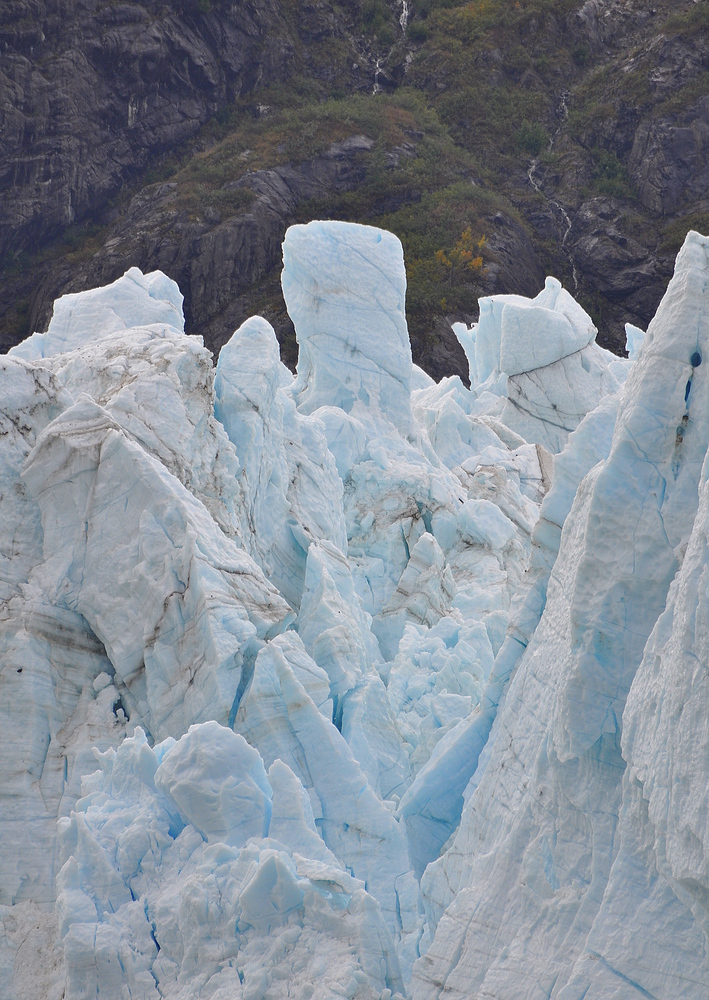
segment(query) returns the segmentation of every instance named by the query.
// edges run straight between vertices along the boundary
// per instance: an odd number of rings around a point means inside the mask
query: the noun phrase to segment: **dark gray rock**
[[[321,200],[354,188],[362,178],[364,166],[360,155],[373,145],[368,137],[360,136],[348,143],[333,144],[325,154],[296,167],[290,165],[246,174],[236,185],[252,191],[255,197],[247,212],[217,222],[214,209],[206,208],[201,219],[192,220],[186,212],[175,208],[175,184],[159,184],[143,190],[134,198],[121,221],[111,228],[102,248],[91,258],[74,266],[62,265],[51,268],[33,293],[28,323],[32,329],[46,329],[56,296],[116,280],[131,265],[146,271],[159,268],[178,282],[185,298],[184,308],[188,332],[201,334],[215,353],[244,319],[257,309],[260,287],[265,280],[277,294],[281,263],[281,245],[287,226],[294,220],[300,202]],[[277,321],[290,363],[295,360],[290,323],[284,322],[285,310]]]
[[[203,152],[213,140],[203,124],[235,98],[258,118],[273,114],[262,88],[278,82],[286,95],[294,72],[328,81],[341,92],[372,92],[377,62],[379,88],[392,91],[404,81],[411,51],[401,39],[387,52],[362,34],[361,5],[318,0],[286,5],[274,0],[5,0],[0,5],[0,281],[0,350],[47,324],[54,297],[115,279],[131,265],[164,270],[181,284],[188,327],[216,351],[246,316],[259,311],[276,326],[286,363],[295,363],[294,333],[280,293],[281,240],[288,224],[328,213],[338,195],[356,189],[364,177],[373,139],[363,135],[347,138],[308,162],[255,171],[227,184],[251,193],[252,202],[238,212],[223,190],[206,193],[187,210],[174,183],[149,183],[166,155]],[[540,155],[531,183],[520,156],[503,159],[495,176],[482,168],[465,178],[502,194],[484,225],[488,243],[482,293],[518,291],[533,296],[542,285],[545,271],[557,274],[595,315],[601,342],[621,352],[627,319],[646,327],[669,279],[683,225],[709,212],[709,41],[705,31],[661,31],[667,14],[694,9],[686,0],[589,0],[567,15],[536,11],[525,20],[520,41],[532,51],[539,42],[569,50],[575,61],[571,79],[558,77],[554,108],[543,125],[553,140],[553,156]],[[415,359],[437,377],[467,369],[447,319],[441,316],[429,331],[411,336]],[[358,220],[377,224],[379,216],[422,202],[427,192],[393,183]],[[435,105],[439,90],[456,89],[436,51],[429,51],[416,80]],[[412,127],[380,160],[393,181],[425,135]],[[503,40],[479,54],[478,69],[492,85],[510,74]],[[599,183],[599,155],[614,156],[623,174],[615,188]],[[598,106],[580,128],[565,116],[584,100]],[[539,70],[520,60],[516,83],[535,87]],[[93,226],[76,253],[70,239],[82,219]],[[463,106],[456,128],[469,129]],[[398,0],[387,0],[396,24]],[[584,78],[594,83],[583,97]]]
[[[4,0],[0,7],[0,256],[33,248],[68,226],[100,212],[109,200],[159,156],[182,146],[226,102],[275,82],[287,80],[293,69],[296,50],[303,40],[347,29],[335,23],[331,4],[312,4],[301,12],[298,38],[278,0],[213,0],[211,12],[201,12],[197,3],[148,0],[118,4],[107,0]]]
[[[631,176],[637,187],[640,200],[645,207],[659,214],[668,215],[675,213],[686,203],[709,203],[709,95],[682,114],[679,119],[665,118],[644,120],[636,132],[628,164]]]
[[[657,277],[657,265],[649,248],[623,232],[621,215],[612,199],[599,197],[583,203],[574,218],[572,247],[575,259],[586,280],[595,280],[596,287],[612,299],[624,298],[636,287],[652,283]]]
[[[329,203],[335,195],[354,189],[361,182],[372,140],[362,135],[332,145],[320,156],[297,166],[290,165],[248,173],[232,186],[247,188],[254,196],[251,206],[243,213],[218,222],[210,205],[197,220],[176,205],[176,184],[158,183],[138,193],[120,220],[109,229],[102,246],[90,259],[72,265],[60,264],[49,267],[30,297],[29,328],[46,329],[55,297],[113,281],[132,265],[147,271],[159,268],[178,282],[183,293],[187,332],[203,335],[206,345],[216,354],[240,323],[257,311],[271,320],[279,336],[284,361],[293,367],[297,359],[294,331],[280,293],[281,245],[287,226],[297,219],[300,204]],[[534,296],[543,285],[544,273],[527,231],[518,222],[499,212],[488,220],[490,263],[483,279],[485,293],[517,291]],[[413,358],[436,378],[455,373],[467,380],[467,362],[447,320],[442,317],[425,337],[412,335]],[[453,318],[474,321],[473,315]]]

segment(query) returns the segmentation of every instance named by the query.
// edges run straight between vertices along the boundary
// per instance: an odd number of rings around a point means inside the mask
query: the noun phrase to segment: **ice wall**
[[[666,826],[653,827],[642,782],[653,771],[633,768],[634,753],[649,762],[647,734],[663,692],[648,679],[659,670],[663,631],[671,628],[665,608],[669,587],[683,560],[697,510],[697,491],[709,439],[706,417],[708,382],[702,360],[709,346],[709,240],[691,233],[677,259],[675,273],[621,397],[609,454],[583,478],[564,526],[541,620],[516,668],[470,786],[455,842],[424,880],[431,919],[440,919],[430,949],[415,967],[413,996],[438,996],[443,981],[447,996],[508,995],[530,997],[702,996],[709,978],[698,898],[704,891],[695,867],[692,888],[664,862]],[[649,957],[647,929],[666,943]],[[660,733],[653,745],[660,760],[673,750],[660,747]],[[692,962],[682,965],[685,951],[693,952]]]
[[[597,347],[591,319],[553,278],[534,300],[509,295],[482,300],[479,324],[456,330],[471,362],[471,390],[455,377],[435,383],[412,365],[404,312],[405,274],[399,240],[372,227],[320,222],[288,230],[282,284],[300,347],[296,378],[282,366],[274,331],[260,316],[243,323],[213,362],[199,338],[184,335],[179,289],[165,275],[131,271],[108,287],[57,300],[50,329],[16,348],[0,367],[0,971],[0,998],[103,996],[218,1000],[341,996],[390,1000],[398,994],[577,998],[702,997],[706,994],[706,816],[703,586],[707,529],[707,240],[690,234],[665,299],[647,333],[628,331],[631,359],[617,359]]]
[[[454,330],[468,357],[471,385],[475,396],[481,399],[486,410],[490,410],[491,396],[501,396],[497,409],[504,423],[530,441],[537,442],[553,452],[561,451],[569,435],[604,396],[616,393],[627,377],[628,365],[595,344],[596,329],[589,316],[555,278],[547,278],[544,289],[532,300],[518,295],[498,295],[480,299],[480,320],[469,330],[462,324],[454,324]],[[634,349],[641,331],[629,334]]]
[[[410,427],[411,352],[405,316],[406,280],[402,246],[393,234],[370,227],[334,222],[312,222],[307,225],[290,227],[284,240],[282,286],[288,310],[295,326],[299,345],[298,372],[294,392],[300,410],[308,413],[321,406],[334,405],[349,413],[353,408],[379,412],[406,434]]]

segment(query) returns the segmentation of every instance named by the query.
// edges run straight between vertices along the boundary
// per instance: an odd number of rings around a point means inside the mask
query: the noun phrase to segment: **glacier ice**
[[[23,479],[42,510],[44,559],[29,583],[44,591],[54,603],[83,614],[105,647],[117,675],[155,736],[183,733],[190,723],[212,715],[227,720],[239,684],[242,666],[249,645],[284,628],[293,617],[287,604],[247,554],[221,532],[202,504],[156,460],[124,435],[104,409],[85,395],[45,428],[25,463]]]
[[[471,330],[458,323],[454,328],[467,355],[473,392],[487,410],[501,416],[503,423],[526,439],[543,445],[553,452],[561,451],[569,434],[604,396],[617,392],[627,376],[628,364],[599,347],[595,342],[596,330],[590,318],[555,278],[547,278],[545,287],[533,300],[517,295],[495,295],[480,300],[480,320]],[[489,410],[491,396],[501,397],[496,411]],[[637,337],[631,335],[633,346]]]
[[[306,812],[300,824],[284,823],[280,807],[273,834],[291,834],[291,842],[268,836],[273,819],[272,801],[288,789],[292,801],[303,797],[296,777],[281,763],[272,789],[260,756],[243,738],[215,722],[193,726],[177,743],[172,738],[151,749],[142,730],[99,757],[100,770],[85,779],[76,811],[59,823],[62,865],[57,878],[58,932],[64,949],[69,996],[193,997],[206,990],[210,997],[259,996],[269,988],[281,996],[316,979],[320,997],[347,989],[354,978],[353,994],[363,985],[370,996],[401,986],[393,944],[376,903],[334,858],[303,856],[297,851],[309,848],[304,832],[319,840]]]
[[[53,371],[59,383],[76,399],[84,392],[106,409],[127,435],[161,463],[204,503],[221,528],[230,535],[238,536],[242,533],[240,481],[235,477],[238,461],[222,425],[215,416],[211,400],[211,386],[214,375],[210,353],[197,341],[172,328],[152,325],[144,328],[133,329],[124,337],[119,333],[43,360],[42,364]]]
[[[609,452],[584,476],[565,520],[540,622],[515,667],[470,786],[455,839],[424,887],[436,933],[414,972],[413,996],[438,996],[442,981],[449,996],[494,995],[580,997],[700,997],[709,982],[698,870],[686,883],[665,864],[666,820],[653,827],[640,770],[633,770],[633,735],[639,718],[657,710],[638,688],[659,663],[652,651],[671,611],[664,609],[692,534],[709,434],[705,413],[706,374],[701,364],[709,332],[707,293],[709,241],[691,233],[677,259],[675,273],[620,397]],[[668,943],[648,957],[648,935]],[[668,754],[657,742],[654,761]],[[692,953],[692,963],[681,962],[686,949]]]
[[[137,267],[132,267],[120,278],[108,285],[80,293],[67,294],[55,301],[52,317],[46,333],[35,333],[8,353],[12,356],[33,360],[60,355],[125,330],[155,325],[184,334],[183,298],[176,283],[159,271],[144,276]]]
[[[57,300],[50,325],[8,353],[0,369],[0,998],[228,1000],[469,996],[603,1000],[705,998],[709,987],[707,771],[707,558],[709,530],[709,368],[709,240],[690,233],[648,333],[627,326],[627,360],[600,349],[592,320],[553,277],[533,300],[513,295],[482,298],[478,324],[454,328],[469,360],[471,388],[455,376],[436,383],[413,364],[406,326],[404,253],[392,233],[340,222],[313,222],[287,231],[282,286],[300,348],[295,377],[281,363],[274,330],[261,316],[247,319],[213,361],[199,337],[185,335],[180,290],[166,275],[132,269],[112,285]]]
[[[280,360],[278,344],[272,326],[258,316],[245,321],[220,352],[216,368],[214,412],[233,444],[240,460],[239,480],[243,490],[243,527],[251,552],[294,609],[299,607],[303,591],[306,559],[310,541],[328,539],[346,553],[347,541],[341,501],[342,488],[320,422],[297,411],[291,396],[280,390],[291,387],[292,376]]]
[[[364,410],[375,420],[380,413],[405,434],[410,428],[411,351],[405,317],[406,278],[401,244],[393,234],[371,227],[332,222],[313,222],[305,226],[291,226],[283,244],[284,266],[282,284],[286,305],[295,326],[299,345],[298,371],[293,390],[298,409],[307,414],[324,405],[336,406],[347,413]]]

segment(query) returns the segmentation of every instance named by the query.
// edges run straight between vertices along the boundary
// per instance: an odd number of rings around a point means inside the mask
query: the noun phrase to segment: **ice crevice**
[[[286,233],[282,286],[300,349],[295,377],[282,364],[274,331],[263,317],[248,318],[213,360],[199,337],[184,334],[181,293],[169,277],[132,270],[111,285],[57,300],[49,328],[14,348],[0,364],[0,998],[274,1000],[506,997],[559,1000],[705,1000],[709,973],[708,793],[709,643],[709,369],[701,361],[709,347],[709,240],[691,232],[677,259],[674,278],[646,334],[629,326],[627,360],[599,348],[592,319],[553,277],[533,300],[515,295],[482,298],[478,324],[454,328],[469,361],[470,389],[454,376],[436,383],[413,365],[404,309],[406,286],[402,247],[390,232],[338,222],[313,222]]]

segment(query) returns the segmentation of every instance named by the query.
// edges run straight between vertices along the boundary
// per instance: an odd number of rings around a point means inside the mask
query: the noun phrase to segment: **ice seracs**
[[[456,839],[423,890],[440,904],[428,911],[439,922],[428,951],[414,969],[413,996],[437,996],[443,980],[448,995],[495,994],[610,997],[632,995],[700,997],[709,978],[697,901],[703,890],[698,868],[686,888],[665,864],[665,819],[655,830],[645,816],[652,783],[647,763],[632,771],[634,735],[645,712],[653,717],[665,691],[644,685],[662,660],[654,652],[672,612],[664,610],[671,582],[683,560],[697,510],[700,474],[709,439],[705,410],[706,374],[701,362],[707,350],[709,241],[691,233],[677,259],[675,274],[621,395],[608,457],[593,467],[581,482],[563,528],[559,553],[551,571],[542,619],[517,664],[500,708],[470,786]],[[676,942],[649,958],[640,924]],[[668,956],[682,954],[690,938],[698,950],[685,967]],[[654,743],[658,766],[669,750]]]
[[[132,267],[120,278],[109,285],[78,293],[67,294],[55,301],[52,318],[46,333],[36,333],[10,351],[12,356],[33,360],[44,359],[82,347],[124,330],[153,325],[184,334],[183,297],[176,283],[159,271],[144,275],[137,267]]]
[[[404,252],[395,236],[367,226],[318,222],[288,230],[282,284],[300,348],[296,378],[281,363],[274,329],[260,316],[245,321],[213,361],[198,337],[184,335],[179,288],[164,275],[131,271],[108,287],[58,299],[49,329],[13,350],[0,367],[0,996],[171,998],[373,998],[485,995],[615,1000],[636,995],[705,1000],[707,969],[706,688],[704,677],[707,504],[708,240],[690,233],[665,298],[646,334],[628,327],[628,360],[601,350],[590,317],[552,277],[536,297],[483,298],[476,326],[455,328],[470,360],[470,390],[456,376],[436,383],[413,365],[406,326]]]
[[[292,226],[287,232],[283,247],[284,268],[282,278],[283,295],[298,336],[299,356],[294,393],[299,410],[309,413],[321,406],[331,404],[349,413],[353,410],[386,418],[405,434],[410,428],[411,351],[405,317],[406,278],[401,244],[393,234],[372,227],[333,222],[312,222],[306,226]]]
[[[588,315],[555,278],[547,278],[545,287],[533,300],[517,295],[498,295],[480,299],[480,321],[469,330],[462,324],[455,324],[454,329],[468,357],[471,387],[486,411],[491,409],[491,396],[498,395],[502,399],[496,410],[504,424],[527,440],[541,444],[553,452],[561,451],[569,434],[603,397],[616,392],[627,376],[627,364],[595,344],[596,329]]]
[[[85,396],[46,427],[26,463],[23,478],[42,509],[45,559],[29,583],[47,594],[52,603],[81,613],[104,645],[118,677],[154,736],[181,735],[192,721],[215,716],[226,722],[239,682],[245,647],[284,629],[293,616],[286,603],[247,554],[222,532],[203,506],[163,465],[126,437],[103,408]]]
[[[311,541],[328,539],[344,553],[347,545],[341,499],[342,487],[320,422],[297,411],[289,391],[293,378],[280,360],[278,344],[272,326],[258,316],[246,321],[220,351],[216,369],[214,411],[236,449],[241,465],[239,478],[244,494],[243,528],[250,551],[293,608],[299,608],[303,590],[307,552]]]
[[[83,796],[74,813],[59,824],[63,865],[58,876],[58,928],[66,964],[66,986],[69,996],[114,995],[188,998],[205,994],[222,999],[268,992],[284,998],[316,981],[319,995],[376,995],[403,989],[392,941],[376,903],[333,857],[322,850],[297,779],[284,763],[273,764],[268,776],[258,753],[240,736],[214,722],[192,727],[181,739],[150,747],[142,730],[99,758],[100,770],[84,781]],[[301,822],[293,806],[301,802]]]

